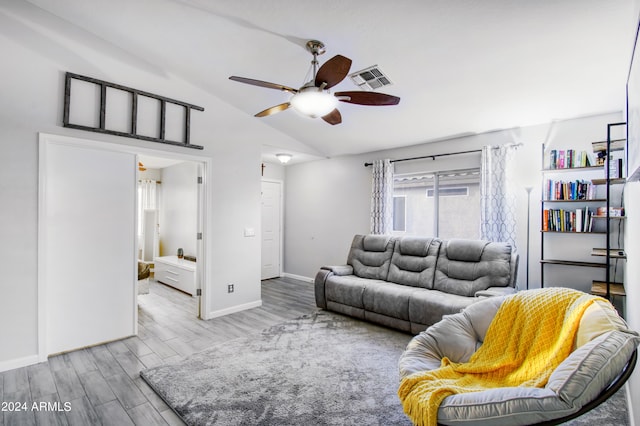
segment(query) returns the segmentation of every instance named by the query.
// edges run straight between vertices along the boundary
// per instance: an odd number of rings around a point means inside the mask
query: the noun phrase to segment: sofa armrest
[[[484,290],[477,291],[475,294],[475,297],[487,297],[504,296],[513,294],[517,291],[512,287],[510,287],[490,287]]]
[[[321,270],[328,270],[332,272],[333,274],[338,276],[353,275],[354,271],[353,272],[353,267],[350,265],[333,265],[331,266],[323,266],[322,265]]]

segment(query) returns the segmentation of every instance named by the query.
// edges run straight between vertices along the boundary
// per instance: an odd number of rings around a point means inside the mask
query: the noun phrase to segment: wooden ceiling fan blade
[[[382,106],[387,105],[397,105],[401,98],[394,96],[375,92],[353,91],[346,91],[344,92],[337,92],[333,94],[341,101],[345,102],[362,105]]]
[[[266,109],[256,114],[255,113],[255,117],[265,117],[285,110],[289,108],[291,103],[287,102],[286,103],[280,104]]]
[[[326,122],[332,125],[341,124],[342,120],[341,114],[338,109],[334,109],[334,110],[324,116],[322,116],[322,119]]]
[[[286,86],[282,85],[259,80],[241,77],[236,76],[232,76],[228,78],[234,81],[252,85],[267,88],[285,91],[292,93],[297,93],[299,90]]]
[[[331,88],[343,80],[347,75],[351,66],[352,60],[341,55],[337,55],[324,63],[319,69],[315,78],[315,86],[319,87],[324,83],[326,83],[325,89]]]

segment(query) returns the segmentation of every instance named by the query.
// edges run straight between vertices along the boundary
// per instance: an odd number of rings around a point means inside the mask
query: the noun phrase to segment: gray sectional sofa
[[[353,239],[346,265],[332,266],[323,266],[315,277],[315,299],[318,307],[417,334],[441,319],[443,315],[458,313],[464,308],[484,297],[504,295],[514,293],[518,266],[518,256],[509,244],[474,240],[451,239],[447,240],[425,237],[396,237],[377,235],[356,235]]]

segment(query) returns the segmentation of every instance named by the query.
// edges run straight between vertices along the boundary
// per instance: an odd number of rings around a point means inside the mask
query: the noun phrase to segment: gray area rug
[[[329,312],[321,311],[270,328],[257,335],[239,339],[204,350],[175,364],[156,367],[143,371],[142,377],[188,425],[412,425],[403,412],[396,393],[398,386],[398,360],[412,336]]]
[[[144,379],[188,425],[412,425],[403,412],[396,393],[398,384],[397,360],[413,336],[326,311],[319,311],[270,328],[259,334],[238,339],[207,349],[178,362],[145,370],[141,374]],[[621,426],[629,424],[624,389],[586,415],[567,423],[571,425]]]

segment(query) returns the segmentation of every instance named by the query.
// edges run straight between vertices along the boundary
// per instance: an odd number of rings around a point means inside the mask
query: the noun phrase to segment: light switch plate
[[[253,228],[245,228],[244,231],[244,236],[247,237],[254,237],[255,235],[255,229]]]

